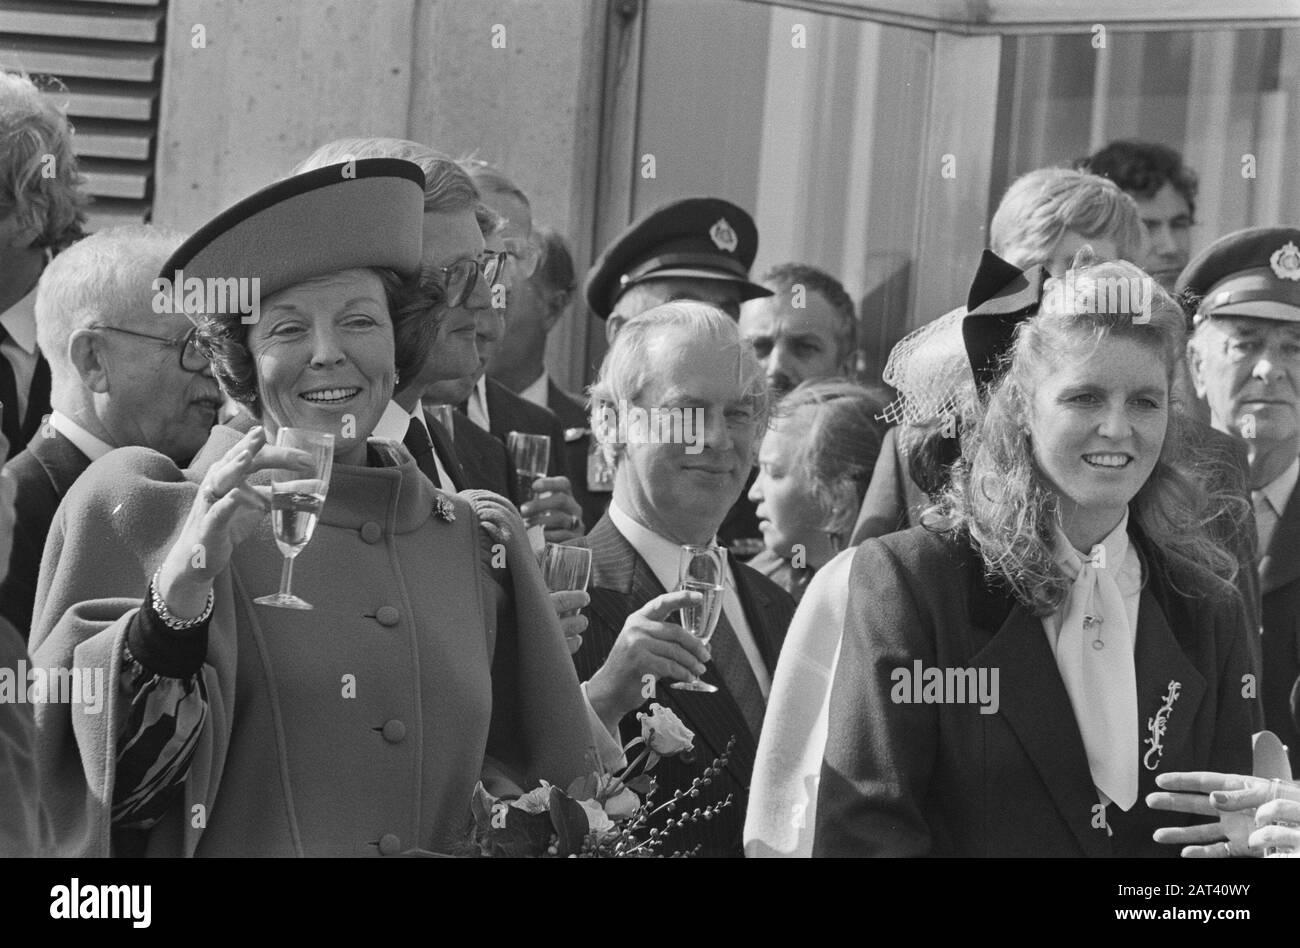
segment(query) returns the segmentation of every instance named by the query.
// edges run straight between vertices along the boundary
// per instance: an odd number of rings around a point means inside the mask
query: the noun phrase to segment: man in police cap
[[[738,321],[741,302],[774,295],[773,291],[750,280],[749,271],[759,246],[757,229],[749,213],[728,201],[710,197],[693,197],[670,202],[631,224],[606,249],[587,274],[584,293],[591,311],[606,321],[607,339],[612,343],[622,325],[635,316],[663,303],[684,299],[711,303]],[[719,538],[736,553],[747,558],[763,548],[754,504],[747,497],[754,478],[753,472],[719,531]],[[612,469],[594,453],[588,468],[588,489],[595,492],[612,490]]]
[[[612,341],[623,322],[657,305],[681,298],[711,303],[737,319],[742,301],[773,295],[771,290],[749,280],[749,270],[757,251],[758,233],[750,214],[728,201],[707,197],[686,198],[664,205],[629,226],[603,253],[586,276],[585,295],[591,311],[607,321],[607,338]]]
[[[1188,347],[1188,359],[1197,395],[1207,401],[1213,426],[1242,440],[1249,456],[1249,484],[1259,538],[1259,573],[1262,596],[1262,695],[1266,724],[1289,746],[1293,765],[1300,765],[1300,736],[1289,709],[1300,671],[1300,493],[1295,489],[1300,471],[1300,228],[1250,228],[1220,238],[1189,263],[1175,287],[1195,307],[1195,330]]]

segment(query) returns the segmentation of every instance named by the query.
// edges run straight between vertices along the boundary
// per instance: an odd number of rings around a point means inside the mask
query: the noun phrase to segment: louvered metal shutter
[[[128,0],[124,2],[63,2],[59,0],[0,0],[0,69],[26,72],[35,79],[43,75],[58,77],[68,91],[50,94],[66,105],[69,117],[75,128],[74,145],[89,193],[95,198],[89,210],[89,229],[148,220],[150,216],[164,29],[165,3],[160,0]]]

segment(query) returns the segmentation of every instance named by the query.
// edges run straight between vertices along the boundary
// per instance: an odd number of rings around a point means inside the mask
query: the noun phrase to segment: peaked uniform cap
[[[741,301],[773,295],[772,291],[749,280],[749,271],[758,250],[758,231],[749,213],[724,199],[695,196],[666,204],[628,226],[604,251],[588,273],[583,291],[592,313],[607,319],[619,297],[632,286],[650,279],[672,277],[717,280],[736,284],[740,289]]]
[[[1215,241],[1195,257],[1180,274],[1175,289],[1188,306],[1195,306],[1194,318],[1198,322],[1217,316],[1245,316],[1300,323],[1300,229],[1292,227],[1256,227],[1233,232]]]

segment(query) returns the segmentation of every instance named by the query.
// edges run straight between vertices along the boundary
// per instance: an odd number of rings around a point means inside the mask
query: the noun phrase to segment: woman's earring
[[[394,391],[400,386],[400,372],[395,368],[394,375]]]

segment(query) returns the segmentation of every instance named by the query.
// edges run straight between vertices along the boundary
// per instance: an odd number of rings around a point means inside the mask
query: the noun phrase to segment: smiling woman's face
[[[257,367],[258,389],[264,409],[262,420],[271,438],[280,427],[299,427],[327,433],[335,436],[335,459],[343,464],[365,464],[366,442],[391,398],[395,380],[393,328],[382,280],[371,270],[353,269],[306,281],[266,297],[261,304],[261,317],[251,330],[247,341]]]
[[[1089,336],[1059,354],[1053,366],[1040,372],[1033,394],[1030,430],[1034,458],[1060,498],[1062,524],[1090,523],[1105,531],[1119,522],[1127,506],[1152,473],[1162,448],[1168,421],[1168,391],[1165,367],[1157,351],[1131,338],[1107,335],[1094,345]]]

